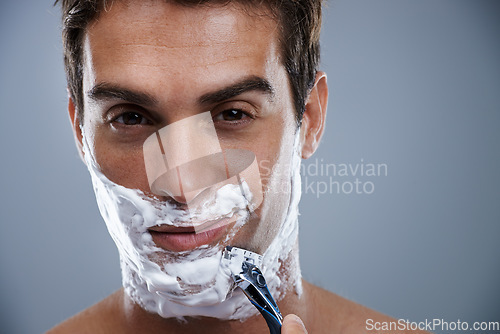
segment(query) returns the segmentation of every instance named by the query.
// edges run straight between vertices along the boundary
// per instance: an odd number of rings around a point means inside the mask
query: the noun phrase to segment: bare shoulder
[[[123,296],[121,289],[103,300],[79,313],[54,327],[47,332],[47,334],[61,334],[70,333],[81,334],[92,333],[96,334],[103,333],[117,332],[123,324],[119,310]]]
[[[308,290],[311,302],[315,311],[313,318],[314,320],[310,332],[313,333],[349,333],[358,334],[362,333],[373,334],[380,332],[381,327],[385,325],[394,327],[382,330],[385,333],[396,333],[400,334],[407,333],[428,333],[421,331],[407,331],[401,328],[394,328],[398,324],[396,319],[344,298],[329,291],[304,281],[304,288]],[[329,331],[323,331],[326,327]]]

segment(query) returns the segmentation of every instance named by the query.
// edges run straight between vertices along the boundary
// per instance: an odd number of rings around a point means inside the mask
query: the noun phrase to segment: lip
[[[208,222],[196,227],[192,226],[184,227],[179,227],[163,225],[153,227],[148,230],[152,237],[154,243],[159,247],[166,250],[177,252],[191,250],[203,245],[212,244],[221,239],[225,235],[231,221],[230,221],[229,217],[215,222]]]

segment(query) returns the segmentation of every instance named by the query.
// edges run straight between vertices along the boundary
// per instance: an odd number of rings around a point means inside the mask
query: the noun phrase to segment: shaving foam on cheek
[[[112,182],[100,172],[84,135],[83,143],[85,160],[91,176],[98,205],[102,216],[119,251],[122,271],[122,278],[125,291],[133,301],[148,311],[156,313],[165,318],[193,316],[202,316],[218,318],[224,320],[235,319],[244,320],[258,313],[240,290],[234,290],[234,284],[226,268],[221,267],[222,248],[230,243],[236,233],[248,219],[248,204],[251,194],[243,181],[242,185],[227,184],[218,190],[213,202],[205,205],[198,211],[189,213],[178,209],[168,203],[152,199],[139,190],[129,189]],[[288,258],[296,243],[298,235],[298,203],[301,195],[300,168],[300,155],[294,150],[290,205],[285,220],[280,226],[279,232],[263,255],[262,272],[266,278],[269,290],[278,301],[286,294],[286,287],[293,283],[299,296],[302,290],[300,267],[296,262],[287,270],[287,276],[279,278],[277,274],[284,260]],[[162,224],[185,226],[195,217],[198,222],[215,217],[236,217],[236,222],[230,232],[221,243],[215,246],[203,246],[190,251],[172,252],[156,247],[148,230],[149,227]]]

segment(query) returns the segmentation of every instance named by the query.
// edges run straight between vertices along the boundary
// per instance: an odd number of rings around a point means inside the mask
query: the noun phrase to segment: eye
[[[113,120],[113,122],[114,122],[129,126],[138,125],[142,125],[153,124],[148,119],[139,113],[135,112],[124,112]]]
[[[214,117],[214,121],[239,121],[244,120],[244,119],[249,117],[246,113],[240,110],[236,109],[228,109],[221,112]]]

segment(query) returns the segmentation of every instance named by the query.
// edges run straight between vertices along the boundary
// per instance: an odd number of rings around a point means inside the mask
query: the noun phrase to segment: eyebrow
[[[224,101],[249,91],[260,91],[267,94],[270,98],[274,97],[274,89],[268,80],[255,76],[251,76],[240,81],[232,85],[223,88],[219,90],[202,95],[198,100],[199,104],[203,104],[216,103]],[[116,99],[143,106],[152,106],[158,104],[158,100],[152,96],[146,93],[134,91],[104,82],[96,85],[86,93],[92,100],[97,101],[109,99]]]
[[[159,102],[154,97],[146,93],[132,91],[124,88],[107,83],[99,83],[86,93],[92,100],[96,101],[108,99],[117,99],[126,101],[138,105],[149,106],[155,105]]]
[[[260,91],[267,94],[270,98],[274,97],[274,90],[272,86],[268,80],[255,76],[250,77],[242,80],[234,84],[214,92],[209,93],[202,95],[199,99],[200,104],[216,103],[224,101],[249,91]]]

